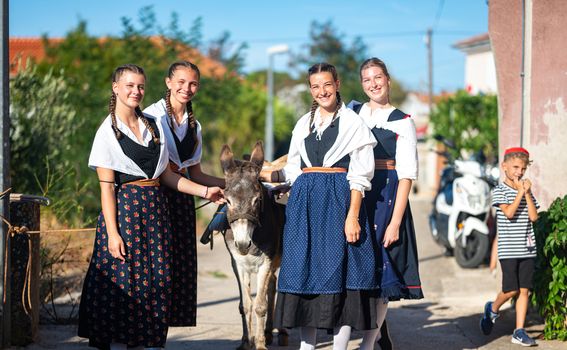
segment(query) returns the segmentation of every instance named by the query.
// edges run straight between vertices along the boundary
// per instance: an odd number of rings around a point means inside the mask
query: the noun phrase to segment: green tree
[[[195,98],[195,112],[199,119],[206,127],[207,135],[215,135],[204,142],[208,154],[212,154],[213,165],[217,172],[220,172],[218,157],[222,144],[226,143],[230,145],[237,157],[250,152],[255,141],[264,138],[264,134],[266,103],[266,94],[264,88],[260,88],[235,76],[226,76],[222,79],[203,78],[200,92]],[[290,109],[276,102],[274,110],[275,140],[276,145],[288,142],[295,122],[295,116]],[[226,101],[220,104],[219,101]]]
[[[321,23],[316,21],[312,22],[310,32],[310,42],[306,45],[307,49],[307,54],[301,54],[296,57],[297,62],[303,65],[308,66],[320,62],[327,62],[332,64],[337,68],[341,84],[340,93],[346,104],[352,99],[360,101],[366,101],[367,97],[364,93],[360,85],[359,68],[363,61],[369,58],[368,48],[361,37],[355,37],[350,44],[343,41],[344,34],[339,33],[333,24],[331,20]],[[401,84],[392,76],[391,93],[391,99],[393,104],[399,105],[405,98],[406,94]],[[306,97],[310,101],[311,97]]]
[[[458,91],[454,96],[446,98],[437,104],[430,118],[433,125],[433,133],[440,135],[449,140],[456,146],[456,150],[449,150],[454,156],[458,156],[460,150],[476,152],[482,150],[488,158],[497,158],[498,148],[498,114],[497,99],[495,95],[470,95],[465,91]]]
[[[121,36],[100,38],[89,35],[86,22],[81,22],[61,41],[50,44],[45,37],[47,57],[38,67],[38,73],[45,76],[52,70],[53,76],[65,82],[65,101],[74,108],[76,122],[71,129],[75,132],[67,136],[69,144],[73,145],[66,153],[65,158],[76,177],[64,180],[66,188],[82,188],[82,183],[87,186],[81,200],[86,208],[86,216],[93,217],[100,209],[96,174],[89,170],[86,165],[95,132],[108,113],[107,108],[111,90],[111,75],[116,66],[126,63],[134,63],[144,67],[147,76],[144,103],[147,105],[163,97],[165,90],[164,78],[170,63],[179,59],[190,59],[199,66],[200,62],[194,54],[186,56],[192,50],[187,43],[200,44],[202,19],[198,17],[188,30],[181,29],[176,14],[172,15],[172,22],[165,30],[156,22],[152,6],[140,9],[138,21],[122,18],[123,31]],[[230,143],[237,154],[247,152],[257,139],[263,139],[265,112],[265,88],[248,82],[230,68],[224,76],[202,76],[201,88],[194,101],[195,114],[203,126],[204,147],[203,164],[214,168],[213,173],[219,174],[218,155],[221,143]],[[276,129],[276,143],[288,137],[293,126],[293,115],[285,107],[276,103],[275,115]],[[228,36],[224,36],[223,47],[218,49],[219,55],[234,63],[233,68],[237,70],[242,61],[239,55],[225,56],[225,49],[230,42]]]
[[[82,206],[76,200],[78,193],[82,192],[82,186],[67,187],[67,184],[75,182],[76,178],[69,157],[74,145],[71,140],[76,130],[82,126],[72,105],[68,103],[68,87],[61,74],[55,75],[51,70],[44,75],[38,74],[37,67],[28,61],[25,68],[18,73],[10,82],[11,107],[10,112],[11,123],[10,134],[11,149],[10,170],[14,192],[48,196],[54,204],[50,207],[54,213],[67,219],[81,212]]]
[[[224,31],[219,37],[211,41],[208,48],[208,55],[209,57],[222,63],[231,71],[242,73],[242,69],[244,65],[245,57],[245,51],[248,47],[247,43],[240,43],[234,50],[233,48],[236,44],[231,41],[230,36],[230,32]]]

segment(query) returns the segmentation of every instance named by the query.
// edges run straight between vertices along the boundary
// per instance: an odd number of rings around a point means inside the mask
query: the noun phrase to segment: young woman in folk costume
[[[311,95],[314,99],[311,110],[298,121],[293,131],[286,167],[281,171],[262,171],[261,176],[266,181],[277,182],[287,181],[292,187],[287,205],[281,268],[279,273],[275,320],[276,327],[292,328],[299,327],[301,334],[301,349],[315,349],[317,329],[326,329],[334,333],[334,349],[347,349],[351,327],[361,330],[376,328],[377,320],[376,310],[380,297],[380,274],[376,268],[379,246],[371,234],[362,200],[364,192],[370,189],[370,181],[374,172],[374,160],[372,150],[376,142],[370,131],[359,117],[342,103],[339,92],[340,83],[335,67],[326,63],[313,65],[309,70],[308,77]]]
[[[172,237],[165,195],[160,183],[189,194],[198,195],[217,202],[222,202],[222,190],[218,187],[206,187],[183,178],[168,168],[168,153],[163,138],[164,130],[153,118],[143,114],[139,107],[144,95],[145,77],[143,69],[135,65],[128,64],[116,68],[112,76],[112,93],[109,107],[110,113],[97,131],[89,159],[89,166],[96,170],[100,182],[102,211],[98,220],[94,249],[83,287],[80,306],[78,335],[89,339],[89,345],[100,349],[153,348],[164,348],[168,331],[172,289],[170,266],[170,248]]]
[[[164,130],[164,139],[167,145],[170,167],[177,173],[184,177],[188,177],[193,181],[202,185],[224,187],[224,179],[211,176],[202,172],[200,164],[202,153],[202,129],[193,112],[192,100],[199,88],[200,80],[200,71],[196,65],[187,61],[178,61],[170,65],[165,81],[167,88],[165,97],[145,109],[144,112],[156,118]],[[171,266],[173,289],[170,326],[196,326],[197,278],[196,223],[194,196],[169,189],[165,189],[165,193],[168,199],[170,216],[173,234],[171,249]]]
[[[370,58],[361,65],[360,72],[361,84],[370,101],[363,104],[353,102],[352,107],[362,118],[371,130],[378,142],[374,148],[375,168],[371,191],[365,193],[365,203],[369,219],[378,241],[382,243],[382,276],[381,289],[384,302],[378,304],[379,327],[385,319],[388,300],[411,299],[423,299],[418,268],[417,250],[414,226],[408,199],[412,183],[417,177],[417,155],[415,126],[410,116],[392,106],[389,99],[390,87],[390,76],[384,62],[376,58]],[[380,334],[366,333],[363,342],[372,342]],[[387,331],[381,333],[387,336]]]

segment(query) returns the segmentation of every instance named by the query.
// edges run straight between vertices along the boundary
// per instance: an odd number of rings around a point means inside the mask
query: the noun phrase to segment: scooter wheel
[[[482,263],[487,256],[489,249],[489,237],[487,235],[475,230],[474,229],[467,238],[465,246],[461,246],[460,241],[455,248],[455,257],[458,264],[464,268],[476,268]]]

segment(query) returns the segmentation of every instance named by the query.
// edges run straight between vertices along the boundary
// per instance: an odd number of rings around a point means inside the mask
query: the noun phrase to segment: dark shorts
[[[520,288],[533,289],[533,279],[535,262],[535,258],[523,258],[521,259],[501,259],[500,262],[502,270],[502,290],[504,293],[512,291],[519,291]]]

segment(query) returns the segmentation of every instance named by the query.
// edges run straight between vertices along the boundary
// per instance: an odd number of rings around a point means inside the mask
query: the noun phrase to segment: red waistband
[[[315,172],[328,173],[343,173],[347,172],[347,168],[342,168],[334,167],[336,168],[324,167],[308,167],[303,169],[303,173],[311,173]]]

